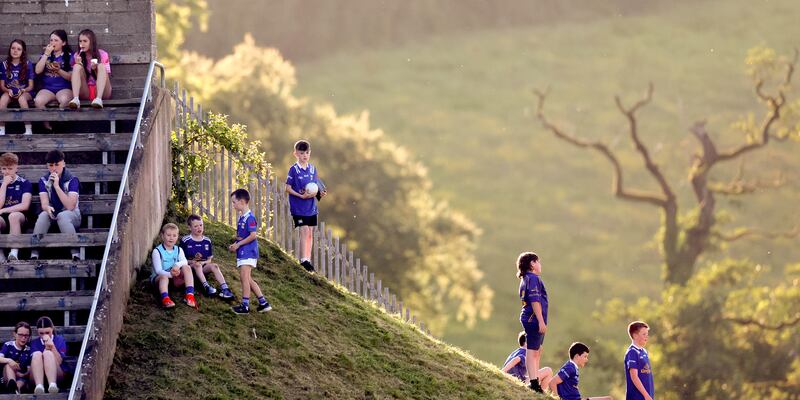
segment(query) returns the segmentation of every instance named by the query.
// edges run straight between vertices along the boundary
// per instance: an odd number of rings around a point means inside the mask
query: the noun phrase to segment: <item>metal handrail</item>
[[[123,172],[106,243],[93,300],[84,335],[68,399],[74,400],[81,378],[82,365],[88,343],[93,327],[94,318],[100,294],[105,286],[105,273],[111,247],[114,242],[115,234],[123,196],[128,190],[128,180],[133,154],[140,142],[139,138],[146,105],[152,99],[151,88],[154,72],[157,67],[160,71],[160,88],[166,88],[165,69],[163,65],[157,61],[151,61],[144,88],[136,121]]]

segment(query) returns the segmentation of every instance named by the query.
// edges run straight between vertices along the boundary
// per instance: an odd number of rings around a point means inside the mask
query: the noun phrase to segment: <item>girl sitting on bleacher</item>
[[[72,56],[73,69],[71,78],[73,97],[68,106],[73,109],[80,109],[80,99],[90,99],[93,108],[103,108],[102,99],[110,99],[112,90],[110,80],[111,70],[109,54],[98,47],[96,36],[92,30],[87,29],[79,32],[79,43],[80,51]]]
[[[26,46],[25,42],[19,39],[14,39],[9,46],[7,59],[0,64],[0,75],[2,75],[2,80],[0,80],[0,91],[2,91],[2,96],[0,96],[0,109],[6,109],[11,102],[17,102],[21,108],[27,109],[32,98],[30,93],[33,91],[35,74],[33,64],[28,60]],[[32,134],[31,126],[30,122],[25,122],[25,134],[28,135]],[[0,135],[5,135],[5,124],[0,121]]]
[[[14,328],[14,340],[5,342],[0,348],[0,365],[2,365],[3,373],[5,380],[5,387],[0,388],[0,393],[19,394],[26,383],[29,375],[29,370],[31,354],[31,350],[28,344],[31,336],[31,330],[30,325],[23,321],[16,324]]]
[[[71,48],[68,42],[67,33],[59,28],[51,33],[49,39],[49,44],[45,47],[44,52],[35,66],[35,73],[41,76],[42,88],[38,91],[34,100],[36,108],[44,109],[52,100],[57,100],[60,108],[65,108],[73,96],[71,88],[71,74],[72,70],[70,61],[72,53]],[[49,122],[45,121],[44,126],[48,131],[52,131]]]
[[[45,377],[49,385],[47,391],[49,393],[58,393],[59,389],[57,385],[58,381],[63,379],[69,366],[64,362],[66,355],[67,346],[64,337],[56,334],[56,330],[52,321],[49,317],[43,316],[38,319],[36,325],[38,336],[31,344],[32,359],[31,360],[31,372],[35,385],[34,394],[45,394],[44,381]]]

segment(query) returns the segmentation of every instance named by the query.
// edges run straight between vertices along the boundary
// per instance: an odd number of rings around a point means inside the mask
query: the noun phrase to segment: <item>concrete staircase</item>
[[[57,326],[57,333],[64,336],[68,344],[67,361],[74,366],[81,347],[94,298],[98,272],[109,233],[109,228],[140,103],[138,99],[107,100],[105,109],[95,110],[88,107],[77,110],[0,110],[0,121],[6,122],[8,135],[0,136],[0,152],[13,152],[20,157],[19,174],[33,182],[33,201],[28,216],[27,230],[21,235],[0,234],[0,249],[20,248],[20,260],[0,263],[0,342],[11,340],[13,327],[18,321],[26,321],[33,325],[40,316],[49,316]],[[55,223],[47,235],[32,235],[32,227],[40,210],[37,181],[47,171],[43,156],[53,148],[65,152],[67,169],[81,181],[79,206],[82,216],[81,226],[76,234],[60,234]],[[70,380],[61,384],[61,393],[54,395],[0,395],[0,399],[49,398],[67,399]],[[34,135],[21,136],[23,122],[33,122]],[[37,122],[50,121],[57,133],[45,133]],[[29,261],[29,250],[32,246],[40,248],[40,260]],[[80,248],[80,260],[72,261],[69,248]],[[34,327],[31,340],[38,340]]]

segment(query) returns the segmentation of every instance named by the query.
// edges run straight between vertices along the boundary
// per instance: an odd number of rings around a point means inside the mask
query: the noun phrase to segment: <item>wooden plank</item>
[[[102,151],[124,151],[129,149],[131,134],[91,133],[76,133],[74,134],[17,135],[10,135],[0,136],[0,147],[5,151],[17,153],[32,152],[44,152],[55,149],[67,152]]]
[[[26,122],[49,121],[97,121],[120,120],[136,120],[138,113],[138,107],[106,107],[102,109],[96,109],[83,107],[79,110],[63,109],[14,109],[0,110],[0,121],[5,122]]]
[[[136,107],[140,106],[141,98],[123,98],[121,99],[104,99],[103,102],[104,106],[107,107],[111,106],[118,107],[125,106]],[[46,105],[49,108],[58,108],[59,104],[57,101],[54,100]],[[91,107],[91,100],[81,100],[81,107]]]
[[[121,181],[124,164],[85,164],[71,165],[67,164],[67,170],[82,182],[114,182]],[[47,170],[46,165],[26,165],[19,167],[18,174],[33,182],[37,182],[44,174]]]
[[[104,246],[106,243],[108,232],[80,232],[76,234],[54,233],[43,234],[0,235],[0,248],[20,248],[43,247],[47,248],[60,247],[89,247]]]
[[[62,326],[56,326],[56,333],[64,337],[65,341],[73,343],[78,342],[82,343],[86,327],[85,325],[77,325],[75,326],[70,326],[66,327]],[[0,327],[0,342],[4,342],[13,339],[13,326],[6,327]],[[31,341],[38,339],[36,328],[32,328],[32,334]]]
[[[94,292],[90,290],[84,290],[80,291],[59,291],[37,292],[20,292],[0,293],[0,312],[44,311],[83,310],[87,310],[91,308]]]
[[[79,196],[79,203],[78,208],[80,209],[82,216],[102,214],[112,214],[115,207],[116,195],[89,195],[97,198],[96,200],[84,199],[84,197],[90,197],[88,196]],[[38,195],[32,197],[32,208],[37,214],[40,210],[40,199]]]
[[[0,400],[65,400],[69,398],[69,393],[66,391],[61,393],[55,394],[43,394],[39,395],[31,394],[23,394],[19,395],[13,394],[0,394]],[[65,390],[69,389],[68,386]]]
[[[82,260],[78,261],[66,260],[38,260],[34,261],[26,260],[21,260],[17,261],[8,261],[0,266],[0,279],[61,278],[87,278],[96,276],[97,267],[101,261],[99,260]]]

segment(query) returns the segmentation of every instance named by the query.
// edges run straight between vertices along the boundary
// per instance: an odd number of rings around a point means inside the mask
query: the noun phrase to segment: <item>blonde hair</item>
[[[179,227],[176,224],[172,223],[168,223],[164,225],[163,225],[161,229],[161,234],[165,234],[164,233],[169,230],[174,230],[179,231]]]
[[[19,160],[18,156],[12,153],[8,152],[4,153],[5,154],[0,155],[0,166],[5,167],[15,166],[19,164]]]

